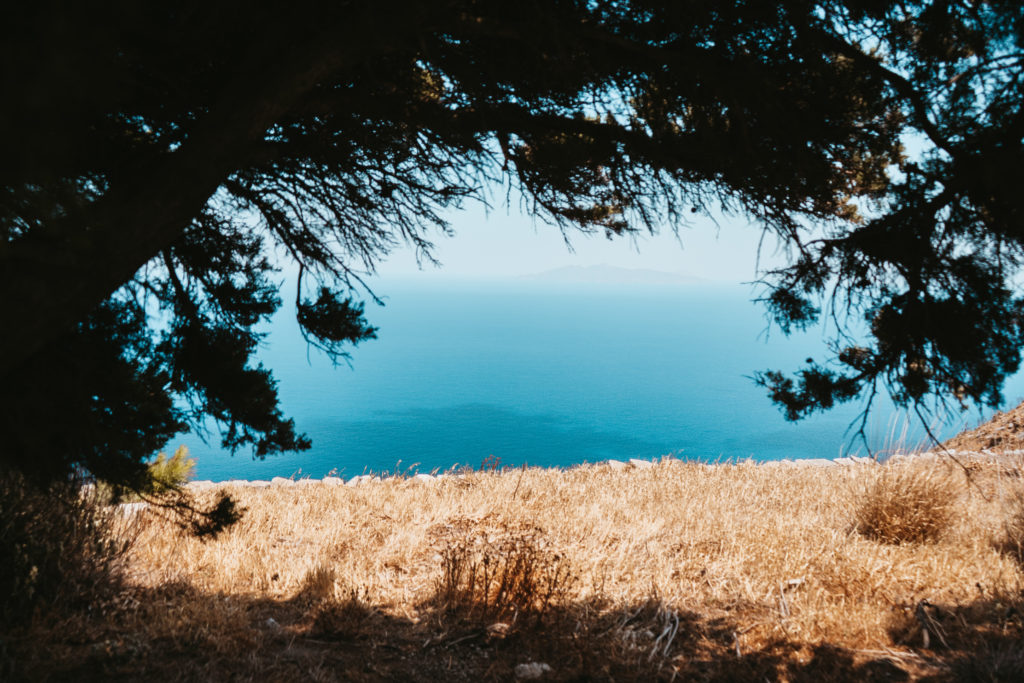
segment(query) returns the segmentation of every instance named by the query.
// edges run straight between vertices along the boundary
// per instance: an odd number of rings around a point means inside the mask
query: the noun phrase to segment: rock
[[[629,461],[633,466],[639,469],[649,469],[654,467],[654,463],[650,461],[633,458],[632,457]]]
[[[510,625],[503,622],[497,622],[487,626],[486,630],[489,638],[495,638],[500,639],[505,637],[509,633]]]
[[[610,459],[605,462],[613,471],[622,471],[628,468],[630,466],[626,463],[618,460]]]
[[[437,479],[433,475],[422,473],[414,475],[411,479],[414,481],[422,482],[426,483],[433,482]]]
[[[345,483],[343,479],[339,477],[329,476],[325,476],[322,480],[322,484],[335,486],[342,485]]]
[[[517,665],[514,670],[514,674],[517,679],[526,680],[534,680],[539,679],[547,674],[552,672],[552,668],[547,663],[537,662],[532,662]]]
[[[118,512],[125,517],[131,517],[145,510],[149,505],[145,502],[132,502],[130,503],[123,503],[118,505]]]
[[[248,487],[259,488],[263,488],[271,486],[271,482],[266,480],[252,480],[247,483]]]
[[[273,477],[271,480],[271,485],[276,486],[289,486],[293,484],[293,480],[287,478],[281,477]]]
[[[202,490],[212,488],[218,485],[209,480],[196,480],[198,481],[193,481],[188,484],[189,487],[198,490]]]
[[[822,458],[810,458],[808,459],[803,459],[795,460],[793,464],[804,466],[834,466],[837,464],[831,460]]]
[[[272,617],[268,617],[264,623],[264,626],[268,629],[274,631],[280,630],[281,628],[280,624]]]

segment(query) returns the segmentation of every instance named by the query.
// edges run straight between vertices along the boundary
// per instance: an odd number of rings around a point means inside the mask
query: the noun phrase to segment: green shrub
[[[169,459],[163,451],[149,464],[148,469],[151,480],[152,492],[158,494],[179,489],[190,481],[194,476],[194,471],[196,463],[195,459],[189,457],[189,452],[183,444],[177,448]]]
[[[189,457],[188,449],[183,445],[178,447],[170,458],[162,451],[147,465],[146,478],[137,489],[112,485],[106,482],[99,482],[101,497],[111,503],[130,502],[139,500],[141,496],[159,496],[178,491],[194,477],[195,459]]]

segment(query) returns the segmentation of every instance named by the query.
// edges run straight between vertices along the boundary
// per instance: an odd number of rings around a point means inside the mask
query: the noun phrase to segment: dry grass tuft
[[[333,599],[335,595],[336,581],[336,572],[333,567],[321,563],[308,570],[303,579],[298,598],[313,602],[320,602]]]
[[[542,617],[549,607],[561,603],[569,593],[576,578],[563,557],[549,549],[539,530],[523,530],[505,525],[495,534],[472,534],[455,541],[450,541],[441,553],[442,573],[438,581],[437,604],[444,611],[472,618],[498,618],[522,615]]]
[[[1007,518],[1004,524],[1004,536],[996,541],[997,548],[1014,559],[1024,569],[1024,490],[1018,488],[1010,494],[1007,503]]]
[[[374,628],[380,625],[380,614],[357,590],[351,590],[343,600],[326,600],[315,606],[313,614],[313,622],[309,635],[314,638],[333,641],[356,640],[371,636]]]
[[[854,515],[856,528],[865,537],[891,544],[933,542],[938,540],[950,527],[959,506],[958,500],[964,484],[963,479],[957,480],[945,467],[926,470],[898,465],[886,470],[867,487]]]

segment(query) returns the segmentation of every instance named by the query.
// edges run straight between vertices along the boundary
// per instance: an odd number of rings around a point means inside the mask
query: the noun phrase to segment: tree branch
[[[897,93],[909,103],[913,112],[913,119],[918,128],[939,148],[945,151],[955,158],[959,155],[957,151],[941,133],[930,117],[927,103],[922,95],[908,79],[884,66],[882,62],[865,53],[858,47],[850,44],[831,33],[819,28],[807,29],[822,39],[826,44],[838,53],[850,59],[868,72],[879,76],[891,85]]]
[[[180,148],[128,168],[120,168],[108,192],[91,205],[11,243],[0,257],[0,301],[4,302],[5,334],[0,335],[0,379],[16,368],[50,340],[76,324],[162,250],[174,243],[246,154],[252,142],[262,140],[268,127],[288,112],[293,103],[334,74],[378,56],[403,49],[413,35],[426,29],[424,16],[407,16],[387,41],[376,36],[370,47],[365,36],[327,29],[288,56],[269,63],[253,63],[248,73],[232,82],[184,140]],[[363,24],[355,22],[344,27],[350,31]]]

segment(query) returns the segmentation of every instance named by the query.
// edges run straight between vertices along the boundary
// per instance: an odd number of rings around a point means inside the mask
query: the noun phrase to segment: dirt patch
[[[1024,450],[1024,402],[1013,409],[998,413],[989,420],[976,428],[962,432],[943,444],[946,448],[963,451],[981,451],[985,450],[1000,453],[1011,451]]]

